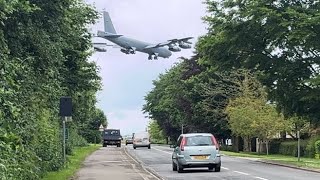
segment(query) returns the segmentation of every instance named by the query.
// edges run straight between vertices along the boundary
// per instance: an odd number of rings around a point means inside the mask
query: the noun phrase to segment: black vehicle
[[[118,129],[105,129],[103,132],[103,147],[107,147],[107,145],[117,145],[117,147],[121,147],[121,140],[123,139],[120,133],[120,130]]]

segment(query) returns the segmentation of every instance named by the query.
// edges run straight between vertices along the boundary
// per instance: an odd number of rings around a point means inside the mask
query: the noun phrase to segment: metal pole
[[[183,134],[184,128],[182,123],[181,130],[182,135]]]
[[[66,129],[65,125],[67,117],[64,117],[63,124],[63,155],[64,165],[66,162],[66,140],[65,142],[66,138]]]
[[[298,161],[300,161],[300,131],[299,129],[297,133],[298,139]]]

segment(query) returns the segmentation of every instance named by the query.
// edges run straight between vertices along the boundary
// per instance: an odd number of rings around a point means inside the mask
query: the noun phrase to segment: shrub
[[[281,143],[279,147],[279,154],[291,156],[298,156],[298,142],[296,141],[288,141],[286,142],[281,142]],[[301,140],[300,143],[300,156],[306,156],[306,152],[307,140]]]
[[[320,140],[320,136],[314,136],[310,138],[307,144],[306,151],[306,155],[311,158],[314,158],[315,156],[315,152],[316,154],[315,149],[315,142],[318,140]]]

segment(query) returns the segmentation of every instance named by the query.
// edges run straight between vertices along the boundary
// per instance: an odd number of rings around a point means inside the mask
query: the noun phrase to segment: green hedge
[[[288,141],[286,142],[281,142],[281,143],[279,147],[279,154],[291,156],[298,156],[298,142],[296,141]],[[303,156],[307,156],[307,152],[306,148],[308,143],[308,140],[301,140],[300,145],[300,155]]]

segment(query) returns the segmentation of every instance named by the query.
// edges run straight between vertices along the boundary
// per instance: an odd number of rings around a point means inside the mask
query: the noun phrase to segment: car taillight
[[[186,138],[184,136],[180,145],[181,152],[182,151],[184,151],[184,147],[186,144]]]
[[[216,148],[216,150],[219,150],[219,145],[216,140],[214,136],[211,136],[212,141]]]

